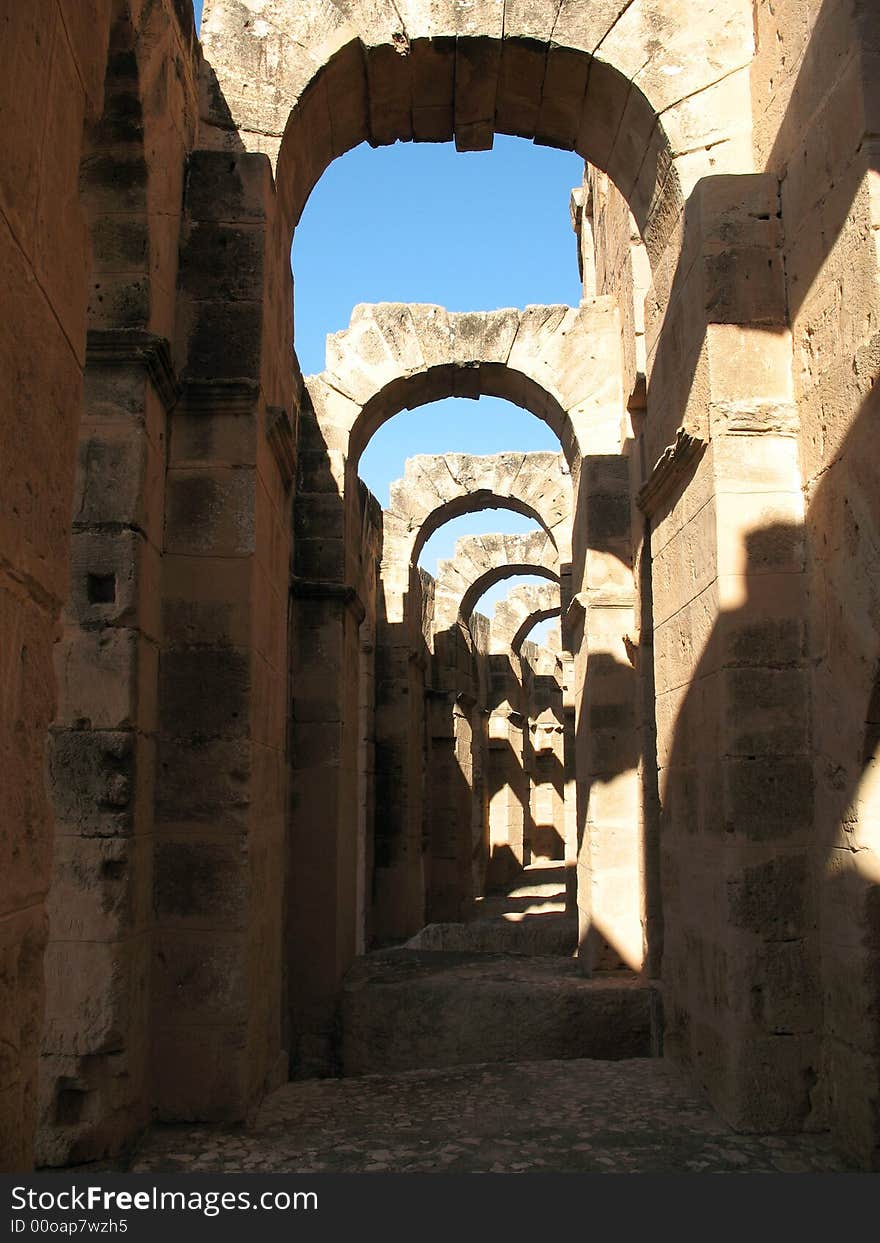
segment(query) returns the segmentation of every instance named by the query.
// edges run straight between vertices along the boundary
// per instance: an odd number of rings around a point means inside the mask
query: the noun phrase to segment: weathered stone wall
[[[875,414],[878,353],[877,14],[869,0],[743,0],[716,6],[515,4],[290,4],[205,0],[205,58],[199,57],[185,0],[48,2],[4,10],[7,160],[0,176],[4,497],[0,510],[0,615],[4,636],[0,923],[1,1163],[19,1169],[31,1161],[51,844],[45,737],[57,824],[44,1048],[42,1158],[89,1160],[119,1145],[149,1116],[238,1118],[286,1071],[332,1065],[335,997],[341,975],[371,931],[414,931],[423,914],[424,737],[433,600],[413,565],[432,525],[498,495],[541,516],[560,557],[567,754],[578,767],[577,825],[566,828],[567,861],[580,849],[582,931],[615,932],[656,967],[660,922],[668,1053],[694,1070],[733,1124],[763,1131],[825,1124],[866,1165],[880,1161],[880,1051],[877,1018],[877,562]],[[333,158],[360,142],[454,139],[461,149],[486,148],[500,131],[576,150],[593,165],[581,198],[585,305],[453,316],[435,307],[361,307],[331,345],[327,372],[303,391],[291,349],[290,239],[309,192]],[[354,481],[358,456],[375,428],[408,404],[483,392],[517,400],[557,430],[571,475],[515,498],[524,455],[507,455],[485,476],[419,467],[425,483],[449,480],[428,505],[411,475],[384,520]],[[482,657],[487,628],[477,621],[446,662],[456,677],[451,753],[468,794],[457,806],[473,852],[484,821],[479,706],[518,694]],[[376,800],[395,814],[370,831],[370,701],[376,696]],[[377,889],[391,895],[372,930],[366,897],[373,857]],[[650,789],[655,684],[659,791]],[[642,367],[639,315],[649,261]],[[387,596],[376,582],[383,537]],[[57,710],[51,646],[59,637]]]
[[[7,6],[1,21],[9,68],[2,88],[8,147],[0,191],[4,280],[3,385],[9,400],[2,424],[7,475],[1,561],[10,637],[5,711],[3,840],[10,864],[3,867],[3,1040],[10,1052],[0,1089],[3,1168],[23,1168],[31,1158],[36,1108],[36,1061],[42,1023],[42,951],[47,931],[43,903],[49,880],[51,828],[44,778],[44,742],[56,706],[51,647],[62,601],[66,600],[76,442],[82,417],[87,324],[98,329],[146,329],[168,336],[174,303],[176,236],[175,209],[165,219],[194,119],[194,38],[190,6],[170,3],[153,12],[153,34],[138,60],[124,32],[145,30],[148,6],[98,0],[86,6],[59,1],[37,7]],[[150,641],[129,588],[136,534],[127,547],[98,548],[110,488],[105,477],[103,499],[86,480],[100,459],[111,473],[137,445],[108,410],[99,433],[100,379],[86,397],[95,451],[80,460],[80,532],[94,522],[91,541],[78,537],[73,589],[59,666],[65,678],[58,722],[64,734],[81,699],[84,737],[54,736],[52,770],[69,767],[79,780],[56,807],[68,831],[59,842],[53,939],[95,944],[75,972],[49,959],[49,1045],[59,1074],[49,1090],[49,1125],[81,1132],[102,1124],[113,1085],[91,1081],[75,1068],[79,1056],[98,1046],[131,1061],[135,1079],[142,1073],[143,1049],[130,1046],[105,1006],[90,1029],[75,1013],[99,964],[128,918],[136,928],[144,916],[130,899],[129,865],[138,871],[137,892],[148,893],[148,869],[113,828],[108,842],[94,815],[100,801],[105,823],[124,822],[132,803],[129,736],[150,724]],[[119,153],[120,174],[114,185],[106,150],[129,102],[133,105]],[[138,981],[130,977],[121,991],[136,1023]],[[131,711],[139,680],[146,683],[137,723]],[[102,724],[109,768],[99,760]],[[109,905],[109,915],[94,907],[101,892]],[[151,400],[143,386],[135,411]],[[151,126],[149,152],[142,145],[146,126]],[[170,184],[159,174],[166,156]],[[115,577],[117,600],[107,599]]]
[[[814,1119],[811,1087],[816,1066],[819,1022],[812,973],[811,917],[804,905],[783,904],[812,835],[813,814],[805,692],[802,501],[794,413],[790,398],[790,337],[787,330],[781,229],[775,178],[709,178],[694,190],[685,215],[683,249],[662,323],[649,317],[647,415],[638,452],[647,467],[660,456],[659,436],[668,437],[669,452],[649,476],[640,498],[651,525],[658,762],[660,770],[667,1051],[694,1066],[718,1105],[737,1126],[785,1129]],[[708,446],[701,458],[698,442],[674,435],[672,417]]]
[[[582,259],[584,297],[611,296],[616,303],[621,329],[621,348],[624,392],[630,402],[641,400],[640,388],[646,367],[644,305],[651,278],[650,264],[626,199],[603,172],[587,164],[579,197],[582,207],[577,221],[581,254],[587,253],[590,260]]]
[[[116,1148],[149,1117],[149,997],[154,849],[153,796],[158,724],[159,603],[169,411],[178,396],[170,343],[175,331],[177,258],[185,161],[194,139],[197,62],[191,17],[139,4],[115,7],[111,26],[102,116],[86,130],[79,183],[91,246],[84,399],[74,497],[71,589],[56,657],[60,699],[51,737],[50,778],[56,821],[41,1091],[40,1161],[90,1160]]]
[[[0,24],[9,64],[0,87],[7,134],[0,184],[0,232],[5,310],[0,327],[0,363],[5,401],[1,432],[6,478],[0,510],[0,597],[4,631],[3,710],[0,725],[3,771],[0,902],[3,1071],[0,1086],[0,1164],[5,1169],[25,1169],[31,1160],[37,1105],[37,1059],[43,1019],[43,954],[47,933],[45,900],[51,874],[52,820],[43,778],[46,735],[57,702],[51,654],[61,607],[67,595],[69,534],[77,430],[81,411],[88,253],[86,222],[77,191],[84,121],[101,113],[111,3],[107,0],[89,14],[73,3],[5,7]],[[32,140],[36,131],[50,135],[41,147]]]
[[[809,597],[807,644],[813,672],[811,682],[815,836],[813,850],[798,861],[804,878],[794,893],[811,904],[809,918],[820,926],[821,951],[812,977],[824,1003],[825,1061],[817,1071],[830,1099],[831,1123],[839,1140],[862,1159],[876,1164],[880,1143],[880,1039],[876,1007],[878,956],[878,813],[874,772],[877,739],[875,703],[880,636],[877,618],[877,448],[870,427],[877,403],[880,304],[878,155],[880,39],[873,5],[830,1],[756,5],[757,52],[752,74],[753,94],[763,122],[756,131],[756,158],[779,180],[787,297],[793,341],[793,392],[799,420],[799,445],[805,493],[806,566]]]

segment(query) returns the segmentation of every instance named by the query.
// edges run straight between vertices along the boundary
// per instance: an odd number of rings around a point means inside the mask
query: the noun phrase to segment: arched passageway
[[[548,5],[277,5],[269,22],[262,0],[210,0],[202,55],[178,2],[83,7],[59,0],[44,12],[11,5],[7,20],[15,62],[5,82],[11,153],[0,182],[5,283],[1,359],[8,394],[0,565],[9,700],[4,718],[3,923],[10,1073],[1,1106],[17,1164],[30,1158],[44,964],[49,984],[44,1152],[53,1161],[94,1159],[122,1145],[148,1116],[241,1119],[315,1039],[315,1062],[358,938],[357,802],[370,774],[357,755],[372,696],[368,660],[383,606],[384,515],[354,477],[350,416],[396,381],[425,397],[430,358],[371,373],[389,338],[364,326],[354,350],[374,391],[331,396],[338,417],[321,424],[293,360],[289,241],[309,191],[333,158],[356,143],[451,138],[471,149],[506,131],[571,148],[590,160],[578,224],[587,305],[559,314],[559,325],[606,316],[605,375],[588,333],[555,352],[546,375],[510,364],[526,311],[507,357],[441,355],[447,387],[530,375],[521,399],[560,421],[571,490],[570,593],[564,623],[578,783],[579,965],[596,968],[662,923],[666,1054],[694,1071],[728,1120],[759,1132],[825,1125],[865,1162],[876,1162],[878,1066],[872,988],[877,961],[870,781],[863,787],[865,715],[877,660],[872,537],[877,297],[874,11],[870,6],[737,4],[671,12],[646,0],[618,6]],[[390,592],[414,691],[421,687],[429,584],[409,575]],[[50,748],[56,826],[51,951],[43,952],[52,827],[41,775],[52,699],[51,647],[65,599],[63,681]],[[608,882],[621,854],[646,863],[642,908],[620,913]],[[587,359],[603,395],[598,430],[557,386]],[[82,123],[103,113],[104,139],[83,153]],[[89,278],[81,209],[90,203],[95,274]],[[286,968],[302,1005],[292,1034],[285,1001]],[[652,271],[634,276],[633,219]],[[425,740],[410,728],[405,772],[413,774]],[[828,878],[852,861],[859,854],[855,887]],[[75,546],[68,592],[65,568],[73,495]],[[291,757],[312,782],[287,788]],[[73,468],[86,391],[79,483]],[[295,887],[318,861],[308,893]],[[637,328],[635,290],[647,295]]]

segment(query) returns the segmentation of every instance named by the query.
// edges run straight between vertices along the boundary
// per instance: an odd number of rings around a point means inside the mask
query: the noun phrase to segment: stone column
[[[579,481],[586,532],[583,589],[576,598],[570,624],[581,614],[575,665],[577,792],[579,835],[578,861],[579,959],[584,972],[620,967],[642,968],[643,951],[637,724],[635,711],[636,679],[628,648],[634,629],[634,595],[631,564],[629,475],[627,459],[621,455],[584,457]]]
[[[160,619],[160,563],[163,534],[166,416],[178,396],[167,341],[145,330],[99,330],[90,333],[85,374],[85,413],[81,424],[72,539],[71,592],[56,653],[60,704],[51,735],[49,773],[57,823],[50,911],[52,935],[46,958],[47,998],[42,1067],[44,1100],[38,1157],[46,1163],[94,1159],[114,1151],[149,1118],[148,1063],[152,852]]]
[[[359,627],[365,616],[363,605],[352,587],[296,576],[293,582],[293,616],[291,654],[292,717],[291,756],[292,783],[287,946],[292,1068],[297,1076],[328,1072],[335,1067],[336,1003],[341,980],[358,950],[358,805],[360,792]]]
[[[466,916],[476,892],[473,877],[475,810],[474,732],[472,723],[476,702],[470,671],[471,653],[463,631],[457,625],[436,635],[432,669],[434,686],[428,693],[428,750],[425,796],[426,825],[428,832],[427,886],[427,917],[428,922],[461,920]]]
[[[153,890],[154,935],[151,998],[155,1108],[160,1118],[242,1119],[259,1095],[287,1073],[282,1047],[282,963],[286,786],[287,589],[290,552],[289,491],[295,434],[288,411],[266,405],[276,395],[267,376],[280,374],[271,342],[274,282],[267,242],[274,206],[269,160],[258,155],[198,151],[191,157],[187,187],[187,227],[181,254],[180,305],[183,397],[171,425],[162,580],[163,604]]]
[[[819,1072],[820,997],[816,979],[815,906],[810,852],[814,818],[805,633],[803,509],[782,256],[777,181],[767,176],[707,178],[696,188],[688,207],[684,241],[665,322],[654,338],[646,428],[676,395],[685,395],[685,429],[666,452],[643,489],[640,501],[651,519],[658,758],[660,773],[666,1051],[692,1066],[727,1120],[744,1129],[789,1131],[821,1120],[810,1093]],[[708,442],[701,458],[691,437]]]
[[[425,779],[425,691],[428,654],[420,623],[420,608],[414,608],[406,602],[422,590],[417,571],[409,566],[410,542],[396,524],[399,520],[386,512],[382,570],[382,605],[377,622],[376,685],[376,830],[374,928],[377,937],[384,940],[410,937],[425,924],[425,892],[423,832],[423,798]]]
[[[487,878],[487,887],[502,887],[516,876],[527,861],[527,837],[529,821],[529,781],[524,762],[524,718],[520,683],[513,669],[510,655],[490,653],[487,657],[489,672],[488,769],[490,857]]]

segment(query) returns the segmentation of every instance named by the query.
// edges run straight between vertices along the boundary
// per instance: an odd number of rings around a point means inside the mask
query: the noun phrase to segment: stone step
[[[576,951],[578,934],[577,917],[558,914],[549,914],[545,916],[529,916],[519,920],[512,920],[508,917],[475,919],[467,923],[433,923],[425,927],[402,947],[413,950],[494,953],[539,956],[572,956]]]
[[[342,1073],[354,1075],[488,1063],[558,1059],[613,1059],[651,1057],[657,1050],[659,999],[654,987],[630,973],[610,973],[590,979],[582,977],[576,961],[558,957],[525,957],[503,954],[442,952],[400,948],[373,953],[357,960],[344,981],[342,1008]]]

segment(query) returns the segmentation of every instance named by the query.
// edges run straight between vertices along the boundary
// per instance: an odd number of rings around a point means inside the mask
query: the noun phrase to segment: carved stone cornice
[[[294,477],[296,465],[296,452],[295,439],[292,424],[286,409],[268,406],[266,416],[266,436],[279,468],[285,488],[290,488]]]
[[[86,366],[110,366],[117,367],[132,366],[142,368],[152,383],[166,411],[170,411],[178,401],[180,394],[180,385],[173,365],[170,345],[167,338],[145,330],[133,329],[92,329],[87,332],[86,357]]]
[[[353,612],[359,625],[366,617],[366,609],[356,589],[352,585],[323,580],[301,578],[293,575],[290,580],[290,591],[292,596],[299,599],[325,600],[334,601]]]
[[[638,506],[646,516],[651,517],[677,494],[688,477],[696,467],[707,446],[706,442],[686,431],[683,426],[677,430],[675,443],[667,448],[656,463],[649,477],[638,492],[636,499]]]
[[[206,380],[184,379],[182,401],[188,411],[194,413],[215,414],[219,413],[238,414],[246,414],[253,413],[259,401],[260,387],[257,381],[246,379],[210,379]]]
[[[710,404],[710,423],[712,434],[751,435],[771,434],[787,436],[797,436],[799,429],[798,409],[793,401],[768,401],[714,402]]]

